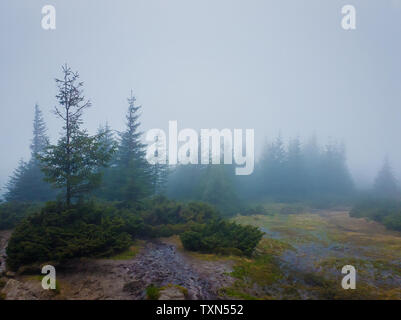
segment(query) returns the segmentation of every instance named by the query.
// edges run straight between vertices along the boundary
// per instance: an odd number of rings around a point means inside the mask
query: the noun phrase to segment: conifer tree
[[[131,90],[131,95],[128,99],[128,110],[126,116],[126,129],[119,134],[119,142],[116,159],[116,168],[115,176],[113,180],[114,188],[114,196],[115,200],[120,200],[128,202],[135,202],[151,194],[152,193],[151,176],[152,175],[151,168],[146,159],[146,154],[145,145],[141,141],[142,133],[139,129],[141,124],[139,120],[140,114],[141,106],[135,104],[136,99]]]
[[[30,161],[26,163],[21,160],[18,167],[14,172],[7,185],[8,192],[5,197],[9,201],[31,201],[35,202],[46,201],[55,198],[55,192],[48,183],[44,181],[44,175],[41,170],[38,155],[45,150],[49,143],[48,137],[46,133],[47,129],[39,106],[36,103],[33,124],[33,136],[30,147],[31,151],[31,157]]]
[[[397,181],[394,175],[389,161],[386,156],[384,163],[375,180],[374,185],[374,190],[377,195],[381,197],[394,198],[398,196],[400,191]]]
[[[79,81],[79,74],[72,71],[68,65],[62,67],[63,79],[56,79],[56,83],[58,90],[57,98],[59,105],[55,107],[55,114],[64,122],[62,135],[57,144],[49,146],[39,157],[42,163],[43,170],[46,176],[47,181],[51,182],[54,186],[63,190],[65,201],[68,207],[72,202],[72,200],[80,198],[94,189],[99,186],[101,179],[101,168],[106,166],[110,159],[112,154],[100,141],[98,136],[89,136],[86,130],[81,129],[83,111],[91,106],[90,101],[85,99],[83,92],[83,83]]]

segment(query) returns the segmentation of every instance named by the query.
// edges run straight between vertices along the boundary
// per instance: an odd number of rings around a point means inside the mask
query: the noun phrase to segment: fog
[[[286,139],[298,135],[304,139],[315,133],[322,143],[331,137],[346,142],[349,167],[358,187],[368,187],[387,155],[397,175],[401,179],[401,151],[399,139],[401,135],[401,44],[399,40],[401,28],[401,1],[392,0],[372,1],[350,1],[246,0],[156,0],[129,1],[75,0],[71,1],[1,0],[0,5],[0,137],[0,187],[4,185],[20,158],[29,159],[34,105],[38,103],[44,114],[52,141],[57,139],[61,124],[52,113],[56,100],[55,78],[61,76],[61,65],[67,62],[74,70],[78,70],[85,85],[85,94],[94,104],[85,114],[85,125],[91,133],[107,121],[114,130],[124,128],[127,99],[132,89],[142,107],[142,131],[154,128],[167,129],[169,120],[177,120],[179,128],[230,128],[255,129],[255,148],[258,153],[267,139],[272,139],[280,132]],[[357,8],[357,30],[346,31],[341,28],[341,7],[349,3]],[[57,30],[44,31],[41,26],[41,7],[50,3],[57,9]]]

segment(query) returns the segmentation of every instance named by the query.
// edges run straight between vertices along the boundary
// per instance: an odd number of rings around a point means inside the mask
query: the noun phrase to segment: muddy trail
[[[175,246],[158,241],[154,241],[146,244],[146,246],[133,262],[128,267],[128,273],[134,277],[134,280],[124,286],[124,290],[133,293],[139,298],[144,298],[143,288],[145,288],[152,284],[157,287],[164,287],[170,284],[180,286],[187,289],[189,299],[203,300],[216,298],[216,292],[213,291],[213,286],[208,279],[201,275],[194,269],[191,261],[177,250]]]
[[[47,299],[90,300],[136,300],[147,299],[147,288],[152,285],[159,288],[168,288],[161,291],[161,299],[194,299],[198,300],[213,299],[219,299],[219,289],[231,283],[232,279],[226,274],[232,271],[232,264],[225,261],[208,261],[197,259],[177,248],[177,244],[168,241],[152,240],[144,243],[139,253],[133,258],[126,260],[102,259],[92,259],[84,258],[70,261],[65,264],[56,266],[57,280],[60,287],[59,292],[55,293],[42,289],[40,269],[37,274],[23,275],[15,275],[7,280],[7,284],[3,290],[8,299],[35,300]]]

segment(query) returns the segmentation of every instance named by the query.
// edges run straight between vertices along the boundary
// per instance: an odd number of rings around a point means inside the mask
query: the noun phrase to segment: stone
[[[180,288],[173,286],[168,286],[168,287],[160,291],[159,301],[160,300],[185,300],[185,296],[183,292]]]

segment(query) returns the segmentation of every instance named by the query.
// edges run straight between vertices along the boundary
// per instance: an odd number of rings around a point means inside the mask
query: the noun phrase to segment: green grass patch
[[[126,250],[115,255],[108,257],[108,259],[115,260],[129,260],[134,258],[140,251],[143,247],[143,241],[139,240],[136,240],[133,245],[132,245]]]
[[[148,300],[158,300],[160,296],[160,293],[161,289],[157,287],[152,284],[146,288],[146,295]]]

